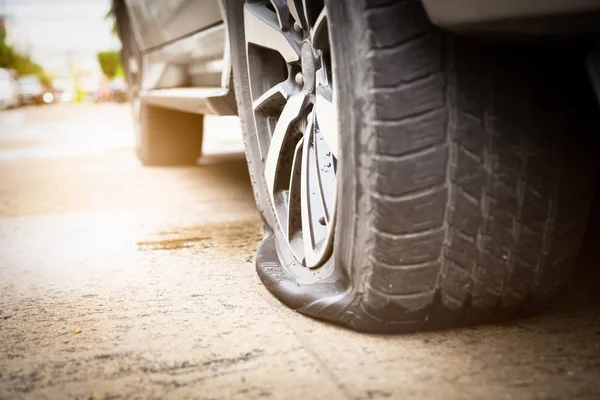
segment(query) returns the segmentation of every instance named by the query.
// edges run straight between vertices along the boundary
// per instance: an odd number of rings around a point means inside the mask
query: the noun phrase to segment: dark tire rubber
[[[444,33],[431,25],[419,1],[326,1],[335,61],[335,82],[340,112],[339,200],[332,275],[309,285],[298,280],[278,252],[273,212],[266,190],[254,131],[246,65],[241,1],[232,0],[227,3],[236,90],[251,176],[258,206],[269,227],[257,255],[257,270],[268,289],[289,306],[308,315],[340,323],[364,332],[406,332],[488,322],[512,317],[540,309],[566,280],[574,265],[586,226],[594,187],[595,165],[587,140],[598,131],[596,104],[584,74],[584,50],[571,44],[508,44],[481,42]]]
[[[196,114],[142,104],[140,109],[139,134],[137,155],[144,165],[194,165],[201,154],[203,134],[203,115]]]

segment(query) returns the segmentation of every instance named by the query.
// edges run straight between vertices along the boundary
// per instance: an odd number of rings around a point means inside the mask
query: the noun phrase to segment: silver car
[[[0,109],[16,107],[20,104],[19,99],[19,87],[16,81],[8,70],[0,67]]]
[[[203,114],[239,115],[256,203],[265,223],[265,236],[256,253],[256,269],[266,287],[283,302],[299,312],[363,331],[398,332],[443,328],[505,319],[540,309],[566,280],[573,267],[586,228],[595,178],[594,149],[600,115],[587,72],[598,77],[600,62],[585,60],[599,43],[600,2],[596,0],[363,0],[359,1],[333,0],[114,0],[114,6],[138,135],[138,157],[146,165],[191,164],[201,155]]]
[[[18,82],[19,88],[19,98],[21,103],[28,104],[32,103],[37,104],[42,104],[53,100],[47,96],[45,98],[46,91],[39,77],[32,75],[25,75],[18,78]]]

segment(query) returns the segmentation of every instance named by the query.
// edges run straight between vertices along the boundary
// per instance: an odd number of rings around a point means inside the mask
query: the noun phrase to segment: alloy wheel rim
[[[245,34],[249,76],[257,144],[264,167],[265,182],[276,216],[278,227],[294,257],[306,267],[317,268],[329,259],[332,251],[337,201],[338,118],[336,109],[327,14],[322,2],[308,2],[304,0],[273,0],[269,1],[248,1],[244,8]]]

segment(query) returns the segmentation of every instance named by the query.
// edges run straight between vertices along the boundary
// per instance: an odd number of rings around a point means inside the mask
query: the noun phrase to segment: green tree
[[[109,81],[117,76],[123,76],[123,73],[120,56],[120,51],[102,51],[97,53],[98,62],[103,73]]]
[[[111,34],[115,36],[118,36],[118,32],[116,23],[116,19],[114,9],[114,7],[111,3],[111,6],[109,10],[105,15],[105,20],[110,21],[111,25]]]
[[[0,68],[14,69],[19,75],[37,75],[45,86],[51,86],[51,80],[41,66],[33,61],[27,56],[18,52],[11,46],[6,43],[6,33],[3,24],[0,24]]]

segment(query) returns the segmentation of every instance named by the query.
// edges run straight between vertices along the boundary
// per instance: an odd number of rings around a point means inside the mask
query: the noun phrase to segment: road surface
[[[127,105],[53,105],[0,112],[0,398],[98,399],[175,398],[218,399],[600,399],[600,284],[583,272],[598,264],[597,238],[588,238],[587,255],[580,260],[580,273],[557,303],[539,316],[506,324],[400,336],[364,335],[304,317],[279,304],[260,283],[253,266],[254,251],[261,238],[261,228],[240,147],[239,130],[235,119],[209,121],[206,134],[206,155],[198,166],[183,168],[142,168],[134,157],[132,127]]]

